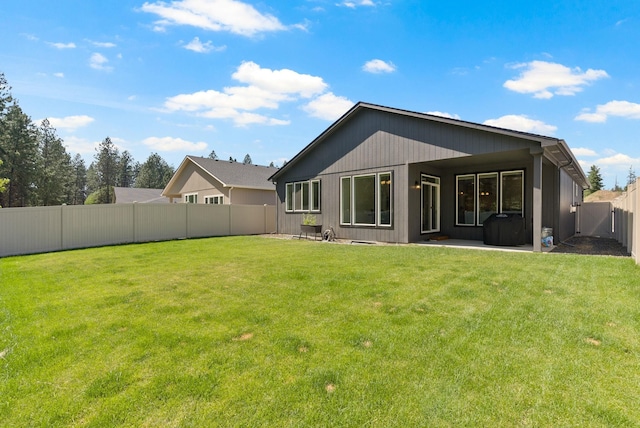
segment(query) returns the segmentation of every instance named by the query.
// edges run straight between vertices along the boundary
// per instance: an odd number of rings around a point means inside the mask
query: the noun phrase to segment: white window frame
[[[205,196],[204,199],[204,203],[207,204],[220,205],[224,204],[224,196],[222,195],[212,195],[210,196]]]
[[[421,212],[420,225],[422,234],[440,232],[440,207],[441,203],[440,198],[440,185],[441,181],[439,177],[426,174],[421,174],[420,193]],[[435,218],[436,228],[427,230],[423,229],[424,223],[424,186],[429,186],[432,192],[436,192],[435,203]]]
[[[455,176],[456,182],[456,208],[455,225],[467,227],[472,226],[476,226],[477,211],[478,211],[476,196],[477,188],[477,174],[463,174]],[[459,186],[459,180],[464,178],[468,179],[472,177],[474,186],[473,193],[473,223],[462,223],[459,221],[460,205],[460,200],[459,196],[461,193]]]
[[[394,212],[393,211],[393,175],[392,171],[384,171],[376,173],[362,174],[348,176],[344,176],[340,177],[340,225],[362,227],[372,227],[391,228],[393,225]],[[373,177],[374,181],[374,219],[373,223],[356,223],[355,201],[356,197],[355,192],[355,179],[363,177]],[[381,212],[382,208],[380,198],[381,189],[380,176],[389,175],[390,196],[389,219],[389,224],[381,223]],[[349,180],[348,188],[350,193],[349,202],[349,218],[347,222],[344,216],[344,205],[343,184],[345,180]]]
[[[500,172],[500,180],[499,184],[500,188],[500,205],[499,210],[501,214],[503,211],[503,178],[504,175],[514,175],[515,173],[519,173],[521,177],[521,210],[519,214],[524,218],[524,212],[525,196],[524,187],[525,177],[524,170],[513,170],[509,171],[504,171]]]
[[[183,195],[183,202],[186,203],[192,203],[197,204],[198,202],[198,193],[188,193]],[[192,199],[192,201],[189,200]]]
[[[321,202],[321,180],[319,179],[293,182],[289,182],[285,184],[285,212],[290,213],[297,213],[320,212]],[[317,182],[318,194],[318,206],[316,207],[314,203],[314,186]],[[299,202],[297,196],[299,193]]]

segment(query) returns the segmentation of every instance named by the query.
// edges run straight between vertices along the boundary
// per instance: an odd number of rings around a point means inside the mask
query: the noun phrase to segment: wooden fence
[[[270,233],[276,230],[275,206],[243,205],[166,204],[134,204],[9,208],[0,208],[0,257],[110,245],[189,238]]]
[[[640,184],[640,179],[633,184],[629,185],[627,190],[624,194],[613,201],[614,219],[614,236],[616,240],[626,247],[628,251],[637,263],[640,264],[640,217],[640,199],[638,195]]]

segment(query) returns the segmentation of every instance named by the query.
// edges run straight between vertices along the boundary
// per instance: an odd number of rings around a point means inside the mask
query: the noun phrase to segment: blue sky
[[[71,154],[81,153],[89,164],[98,143],[108,136],[141,163],[154,151],[177,167],[186,154],[207,156],[213,149],[222,160],[231,156],[241,161],[248,152],[255,164],[281,164],[295,155],[356,102],[361,101],[420,112],[426,112],[561,138],[568,142],[586,173],[593,163],[600,168],[607,189],[617,182],[624,187],[630,166],[640,176],[640,1],[458,1],[453,4],[439,1],[313,0],[288,1],[190,0],[163,1],[25,0],[0,2],[0,66],[23,110],[35,121],[48,117]]]

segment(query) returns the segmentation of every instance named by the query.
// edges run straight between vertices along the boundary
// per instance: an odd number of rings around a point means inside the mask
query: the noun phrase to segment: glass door
[[[423,174],[421,177],[421,233],[431,233],[440,231],[440,211],[439,207],[440,203],[440,178]]]

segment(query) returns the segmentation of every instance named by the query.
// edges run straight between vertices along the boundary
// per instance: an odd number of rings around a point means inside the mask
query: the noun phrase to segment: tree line
[[[156,153],[152,153],[143,164],[136,162],[128,151],[119,152],[109,137],[105,138],[96,150],[93,161],[87,168],[80,154],[71,155],[66,149],[63,141],[47,119],[36,125],[23,110],[11,93],[11,89],[3,73],[0,73],[0,207],[46,206],[67,204],[74,205],[89,203],[114,203],[113,187],[164,188],[174,173],[174,168]]]
[[[590,169],[587,176],[590,185],[590,189],[589,189],[584,192],[584,196],[586,196],[597,191],[604,189],[603,179],[599,167],[595,165],[591,165]],[[626,184],[624,188],[618,184],[617,179],[614,185],[611,189],[611,191],[620,192],[626,191],[629,185],[635,183],[637,179],[633,166],[630,166],[627,177]]]

